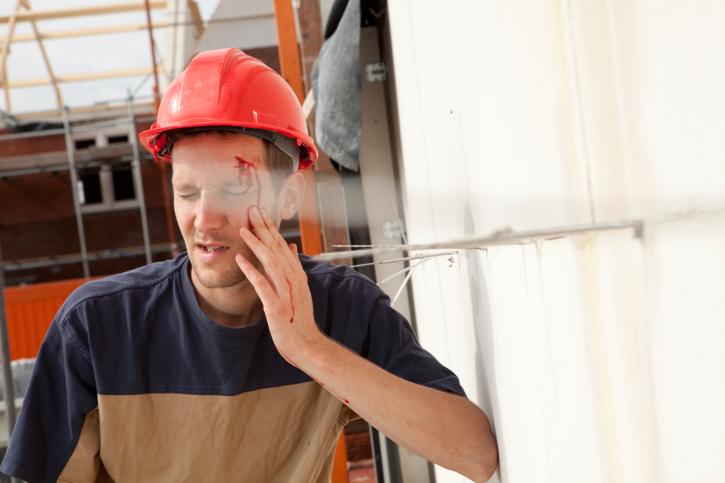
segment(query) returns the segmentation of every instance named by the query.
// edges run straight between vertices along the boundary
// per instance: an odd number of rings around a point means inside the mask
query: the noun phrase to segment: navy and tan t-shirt
[[[286,362],[275,349],[265,318],[246,328],[226,328],[209,319],[199,307],[189,275],[188,257],[183,253],[175,259],[84,284],[69,297],[54,320],[41,347],[12,441],[0,470],[30,482],[66,481],[71,482],[114,481],[118,482],[211,481],[298,482],[329,481],[336,442],[343,426],[357,415],[301,370]],[[321,331],[386,370],[406,380],[463,395],[457,377],[419,346],[407,321],[390,306],[389,299],[375,284],[348,267],[316,262],[301,255],[312,295],[315,319]]]

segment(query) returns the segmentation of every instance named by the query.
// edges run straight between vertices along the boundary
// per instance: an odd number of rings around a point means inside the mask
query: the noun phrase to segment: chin
[[[223,270],[199,267],[192,263],[192,268],[196,275],[196,277],[203,286],[210,289],[225,288],[230,288],[238,285],[246,281],[246,277],[238,267],[231,269]]]
[[[203,263],[195,256],[190,253],[189,259],[193,270],[198,281],[205,287],[210,289],[234,287],[245,281],[246,277],[234,260],[230,261],[226,260],[218,260],[214,263],[210,265]]]

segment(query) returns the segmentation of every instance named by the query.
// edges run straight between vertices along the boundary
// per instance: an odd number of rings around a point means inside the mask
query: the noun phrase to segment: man
[[[350,269],[311,261],[285,242],[277,230],[281,219],[291,219],[300,205],[305,186],[298,168],[307,168],[316,160],[316,150],[306,131],[300,106],[287,84],[268,67],[236,49],[200,53],[168,89],[160,108],[158,122],[140,136],[145,146],[160,158],[173,161],[174,210],[188,250],[173,260],[85,284],[69,297],[53,322],[41,348],[12,442],[1,471],[29,481],[260,481],[291,482],[329,481],[335,445],[345,423],[359,415],[403,446],[428,459],[478,481],[486,481],[498,465],[496,443],[484,412],[467,400],[455,376],[418,345],[407,322],[389,306],[389,299],[371,282]]]

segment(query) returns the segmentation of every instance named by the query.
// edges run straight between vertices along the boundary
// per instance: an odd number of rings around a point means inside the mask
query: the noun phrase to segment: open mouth
[[[199,254],[202,261],[209,262],[215,260],[219,257],[224,253],[229,250],[229,246],[224,246],[212,244],[212,245],[197,244]]]
[[[199,247],[207,253],[213,253],[214,251],[223,249],[229,247],[218,246],[220,247],[212,247],[203,245],[199,245]]]

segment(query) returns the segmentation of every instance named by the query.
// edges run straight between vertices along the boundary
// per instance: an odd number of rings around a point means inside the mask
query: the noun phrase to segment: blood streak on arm
[[[309,376],[314,380],[324,387],[334,395],[343,401],[347,404],[349,404],[349,400],[347,400],[341,397],[334,391],[328,387],[323,383],[317,379],[313,376]],[[291,364],[295,367],[299,368],[299,367],[281,351],[279,349],[275,343],[275,346],[280,354]]]

